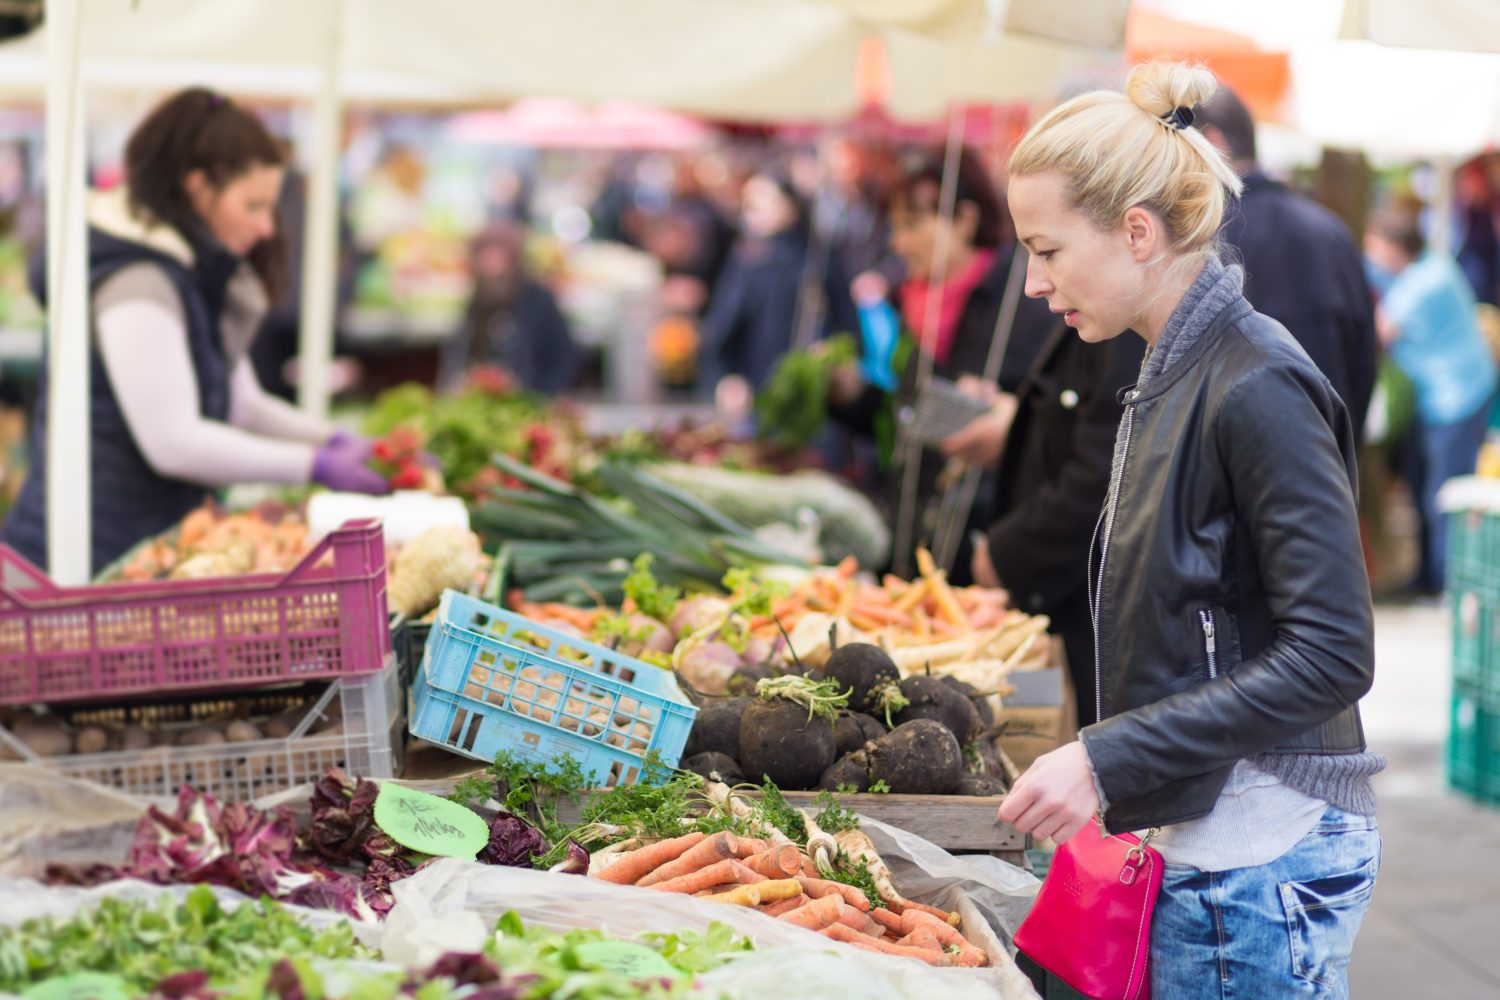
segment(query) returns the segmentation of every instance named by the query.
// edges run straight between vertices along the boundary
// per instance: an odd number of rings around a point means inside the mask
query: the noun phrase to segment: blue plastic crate
[[[1448,778],[1451,787],[1475,799],[1492,804],[1500,804],[1500,705],[1483,691],[1469,684],[1455,683],[1452,704],[1447,752]]]
[[[671,673],[604,647],[546,627],[450,589],[444,594],[414,683],[409,729],[414,736],[467,756],[489,762],[501,750],[543,762],[565,753],[575,758],[596,788],[636,782],[646,754],[654,751],[668,766],[677,764],[698,710],[685,698]]]

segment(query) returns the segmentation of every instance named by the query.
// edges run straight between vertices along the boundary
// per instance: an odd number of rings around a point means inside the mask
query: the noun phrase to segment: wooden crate
[[[836,797],[841,805],[861,815],[910,832],[950,852],[987,852],[1019,867],[1026,867],[1025,852],[1029,839],[1013,827],[998,820],[997,813],[1001,798],[990,797],[880,794],[841,794]],[[812,808],[818,792],[784,792],[785,799],[795,808]],[[577,821],[583,804],[563,803],[558,817],[569,824]]]

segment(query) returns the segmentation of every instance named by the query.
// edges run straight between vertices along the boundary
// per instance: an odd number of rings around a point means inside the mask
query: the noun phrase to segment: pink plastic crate
[[[359,520],[331,532],[289,572],[214,579],[60,587],[8,547],[0,546],[0,704],[70,701],[135,694],[228,688],[380,671],[392,646],[387,618],[385,557],[381,525],[374,520]]]

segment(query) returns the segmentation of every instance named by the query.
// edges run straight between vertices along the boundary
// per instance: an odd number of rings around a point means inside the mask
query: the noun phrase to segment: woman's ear
[[[183,179],[183,188],[188,197],[189,202],[200,215],[205,213],[207,206],[211,203],[213,195],[213,189],[203,169],[193,169],[186,174]]]
[[[1127,210],[1122,225],[1128,248],[1133,259],[1138,263],[1144,263],[1152,259],[1161,250],[1163,233],[1161,223],[1157,216],[1149,210],[1141,206],[1134,206]]]

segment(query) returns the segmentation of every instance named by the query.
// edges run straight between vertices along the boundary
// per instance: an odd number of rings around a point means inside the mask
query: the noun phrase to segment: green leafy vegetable
[[[853,886],[861,891],[868,899],[872,908],[878,908],[884,905],[874,879],[865,862],[852,863],[848,855],[841,851],[836,860],[833,873],[827,877],[831,880]]]
[[[830,372],[836,367],[857,362],[858,353],[853,336],[840,333],[806,350],[792,351],[783,356],[754,402],[759,438],[785,448],[805,448],[818,436],[828,418],[827,393]]]
[[[847,708],[849,692],[840,690],[838,683],[830,679],[816,681],[811,678],[794,675],[762,679],[756,683],[756,693],[764,702],[778,698],[795,702],[807,708],[809,721],[815,716],[821,717],[832,723],[837,721],[839,710]]]
[[[624,580],[623,587],[625,596],[632,600],[641,613],[664,622],[670,619],[672,612],[682,595],[681,588],[662,586],[650,570],[655,558],[649,551],[638,554],[633,563],[633,570]]]
[[[814,806],[820,810],[814,816],[814,823],[821,829],[830,834],[835,834],[859,827],[859,820],[855,813],[839,803],[832,793],[825,789],[819,793],[814,802]]]

